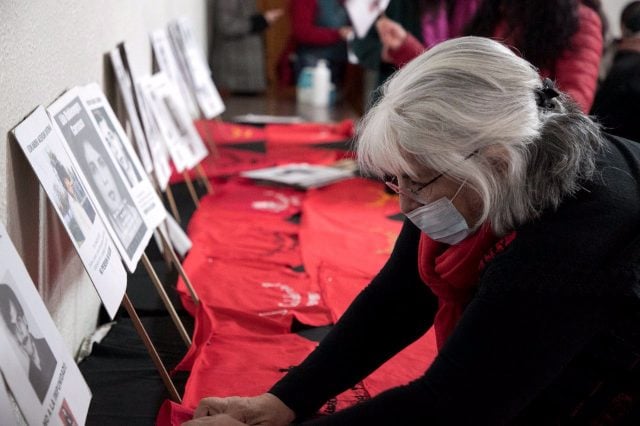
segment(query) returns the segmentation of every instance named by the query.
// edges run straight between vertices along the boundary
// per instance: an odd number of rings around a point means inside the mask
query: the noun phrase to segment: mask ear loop
[[[461,184],[460,186],[454,195],[451,199],[450,201],[453,202],[454,200],[458,195],[467,181],[467,179],[465,179]]]

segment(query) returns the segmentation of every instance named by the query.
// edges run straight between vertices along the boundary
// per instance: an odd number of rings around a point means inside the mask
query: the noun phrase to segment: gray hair
[[[449,178],[466,183],[479,194],[483,207],[478,223],[469,226],[476,227],[488,220],[497,234],[501,235],[537,217],[547,208],[556,208],[565,197],[579,191],[582,179],[589,179],[594,175],[596,153],[604,144],[598,125],[582,113],[565,94],[551,100],[552,108],[540,108],[536,102],[536,91],[543,88],[537,69],[500,43],[482,37],[463,37],[441,43],[413,60],[386,82],[382,89],[382,97],[363,119],[358,128],[357,152],[361,171],[381,177],[385,174],[406,175],[415,180],[423,168],[445,173]]]

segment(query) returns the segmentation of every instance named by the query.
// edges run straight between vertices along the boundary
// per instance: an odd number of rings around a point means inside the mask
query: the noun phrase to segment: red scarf
[[[486,262],[515,238],[515,231],[501,239],[495,236],[489,226],[485,224],[473,235],[455,245],[449,245],[433,241],[426,234],[422,233],[419,245],[419,272],[422,279],[438,298],[439,304],[434,321],[434,327],[438,349],[441,348],[455,327],[475,291],[480,273]]]

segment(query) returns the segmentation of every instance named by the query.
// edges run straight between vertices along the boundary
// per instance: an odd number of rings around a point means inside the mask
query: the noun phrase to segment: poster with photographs
[[[40,106],[28,117],[13,130],[14,136],[21,147],[62,222],[109,315],[113,318],[122,300],[126,287],[127,277],[117,250],[89,195],[90,190],[81,179],[65,149],[64,143],[55,130],[44,108]]]
[[[0,257],[4,260],[0,265],[0,355],[0,368],[10,390],[27,422],[33,425],[80,425],[85,423],[91,397],[91,393],[48,312],[4,227],[0,223]]]
[[[160,29],[150,33],[150,38],[154,55],[154,58],[159,70],[165,73],[168,77],[176,86],[192,120],[199,117],[199,112],[198,107],[192,93],[189,89],[185,76],[179,66],[168,36],[166,30]]]
[[[203,160],[209,153],[192,120],[174,84],[167,77],[165,73],[158,73],[152,77],[152,86],[154,101],[159,103],[157,110],[165,120],[169,121],[171,126],[176,131],[182,147],[185,152],[186,164],[186,168],[191,169]]]
[[[158,126],[148,104],[145,100],[140,88],[139,80],[129,65],[129,56],[125,42],[118,44],[118,49],[123,65],[129,76],[133,87],[132,92],[142,126],[153,165],[154,174],[158,185],[163,192],[167,189],[171,174],[170,158]]]
[[[115,75],[119,92],[126,110],[128,119],[136,146],[137,151],[144,166],[145,171],[150,174],[153,170],[153,165],[142,126],[138,115],[133,92],[134,88],[121,56],[120,49],[117,48],[112,50],[109,54],[110,61]]]
[[[140,79],[140,87],[142,97],[149,107],[150,112],[157,124],[176,171],[180,173],[189,168],[191,163],[191,154],[183,136],[187,131],[176,119],[177,117],[170,108],[170,103],[166,100],[171,96],[167,88],[171,85],[168,79],[164,73],[160,72],[150,76],[146,76]]]
[[[74,166],[83,182],[98,213],[108,230],[127,268],[133,272],[150,239],[153,230],[146,225],[130,190],[118,171],[118,167],[103,142],[95,123],[81,97],[81,88],[76,87],[66,92],[46,109],[63,139]]]
[[[193,33],[191,24],[187,18],[180,18],[169,23],[168,28],[170,39],[180,66],[187,77],[191,90],[195,97],[204,118],[209,119],[213,118],[224,112],[225,107],[220,95],[215,86],[211,77],[211,72],[206,62],[203,49],[198,44]]]
[[[119,173],[129,190],[142,215],[147,227],[154,229],[166,219],[166,210],[148,178],[125,132],[101,89],[96,82],[83,87],[82,94],[83,98],[87,105],[102,138],[103,143],[116,166]]]

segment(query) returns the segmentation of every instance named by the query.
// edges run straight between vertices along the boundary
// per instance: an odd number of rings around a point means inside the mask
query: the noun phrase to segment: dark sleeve
[[[393,251],[385,266],[353,303],[314,352],[309,355],[305,361],[292,370],[268,392],[277,396],[301,418],[316,412],[326,400],[340,393],[361,380],[394,355],[424,334],[431,325],[437,306],[437,300],[420,278],[417,268],[417,256],[420,231],[406,220]]]
[[[330,416],[309,421],[304,425],[387,425],[391,424],[414,425],[499,425],[509,423],[530,403],[539,392],[551,383],[564,367],[599,329],[601,307],[592,298],[574,299],[524,295],[495,297],[486,295],[476,297],[467,308],[461,321],[425,375],[405,386],[397,387],[382,393],[376,397]]]
[[[258,33],[263,31],[268,27],[268,23],[263,14],[255,14],[251,16],[250,21],[251,23],[250,28],[250,32],[253,33]]]

